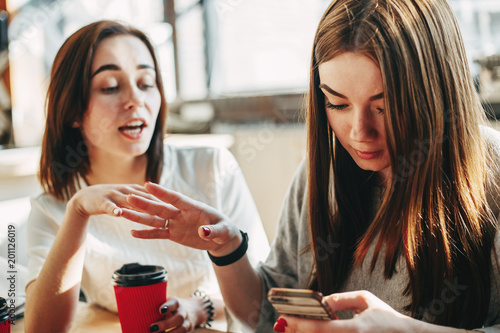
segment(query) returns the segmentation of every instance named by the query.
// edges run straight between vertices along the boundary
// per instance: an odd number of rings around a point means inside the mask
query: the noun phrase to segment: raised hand
[[[209,250],[213,256],[221,256],[231,252],[241,243],[241,236],[236,226],[224,215],[208,205],[189,198],[177,192],[166,189],[156,184],[146,183],[144,188],[158,200],[134,194],[128,195],[127,202],[133,209],[123,208],[122,216],[134,222],[153,227],[153,229],[132,231],[132,236],[139,238],[153,239],[157,238],[168,239],[186,246],[198,249]]]
[[[131,208],[130,204],[127,201],[127,196],[130,194],[152,200],[156,200],[155,197],[148,193],[143,186],[133,184],[129,185],[119,185],[104,184],[100,185],[95,185],[84,188],[78,191],[72,198],[68,204],[68,206],[75,210],[80,215],[87,218],[93,215],[107,214],[113,216],[120,216],[124,207]]]

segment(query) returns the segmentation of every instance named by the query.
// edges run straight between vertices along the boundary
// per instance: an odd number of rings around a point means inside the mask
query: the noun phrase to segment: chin
[[[149,147],[149,143],[137,143],[133,144],[130,144],[125,147],[122,147],[121,152],[125,155],[133,157],[133,156],[137,157],[138,156],[144,155],[147,151]]]

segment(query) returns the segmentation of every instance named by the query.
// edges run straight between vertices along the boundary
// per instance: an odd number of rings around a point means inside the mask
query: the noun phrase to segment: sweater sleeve
[[[497,221],[497,229],[500,225],[500,138],[500,132],[488,127],[485,127],[481,130],[487,144],[487,148],[490,154],[489,157],[490,170],[491,174],[488,177],[488,188],[487,195],[488,203]],[[485,327],[475,329],[487,333],[500,333],[500,231],[496,236],[495,243],[491,259],[492,263],[491,280],[491,293],[489,310],[487,318],[485,323]]]

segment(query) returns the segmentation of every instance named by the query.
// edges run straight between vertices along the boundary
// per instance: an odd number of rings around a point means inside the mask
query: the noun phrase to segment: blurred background
[[[305,153],[305,132],[301,113],[307,84],[312,41],[317,23],[330,0],[84,0],[0,0],[0,94],[0,210],[3,206],[2,223],[23,220],[29,211],[28,197],[40,191],[36,176],[40,142],[44,127],[44,102],[51,65],[56,52],[67,37],[81,27],[98,19],[120,19],[147,32],[157,48],[169,106],[167,142],[182,145],[210,144],[225,146],[233,152],[241,166],[256,202],[270,240],[274,239],[274,229],[285,192],[296,168]],[[500,115],[500,0],[449,0],[461,25],[473,75],[493,126],[495,117]]]

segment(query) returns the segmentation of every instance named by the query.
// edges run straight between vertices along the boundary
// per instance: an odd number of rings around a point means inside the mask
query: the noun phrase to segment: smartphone
[[[268,293],[268,299],[279,314],[319,320],[328,320],[339,319],[323,299],[323,295],[319,292],[311,290],[303,289],[275,288],[271,288]]]

